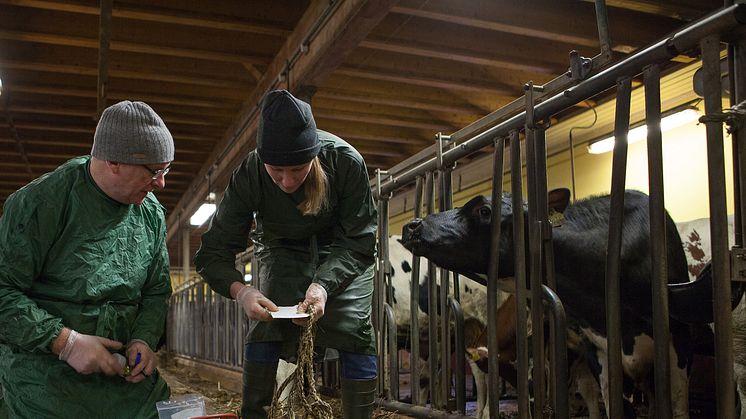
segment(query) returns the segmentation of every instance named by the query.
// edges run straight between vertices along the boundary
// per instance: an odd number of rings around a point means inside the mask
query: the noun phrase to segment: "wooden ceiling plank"
[[[389,52],[447,60],[476,65],[488,66],[507,70],[528,72],[540,74],[556,74],[555,66],[547,64],[539,65],[529,64],[537,60],[527,60],[523,63],[512,60],[503,60],[484,55],[480,55],[476,52],[457,49],[453,48],[447,49],[443,47],[436,49],[431,46],[419,45],[412,43],[408,45],[388,41],[370,40],[366,40],[360,43],[360,47]]]
[[[257,64],[266,64],[269,58],[264,56],[231,54],[222,52],[199,50],[162,46],[121,41],[111,41],[110,46],[111,50],[145,54],[207,60],[222,62],[227,62]],[[4,30],[0,30],[0,39],[16,41],[29,42],[94,49],[98,48],[98,42],[93,39],[73,36],[32,32]]]
[[[114,69],[109,71],[110,77],[115,78],[168,82],[226,88],[233,89],[242,89],[246,88],[245,84],[239,81],[217,79],[210,77],[194,77],[190,76],[161,73],[153,73],[141,71],[120,70]],[[78,66],[6,60],[0,59],[0,67],[10,69],[15,69],[66,74],[87,75],[92,76],[96,74],[96,69]]]
[[[113,8],[113,17],[122,18],[197,27],[259,34],[286,38],[290,34],[290,30],[273,25],[247,21],[223,16],[207,15],[201,13],[177,12],[169,10],[150,8],[146,9],[119,5]],[[83,14],[98,15],[99,11],[97,7],[67,2],[62,2],[38,0],[0,0],[1,4]]]
[[[429,111],[461,113],[472,115],[483,114],[480,110],[472,106],[453,103],[441,103],[430,100],[406,98],[401,96],[397,97],[387,97],[361,94],[337,89],[322,89],[313,98],[322,98],[360,103],[377,104]]]
[[[445,124],[434,121],[429,122],[379,115],[332,111],[316,108],[314,111],[314,118],[321,120],[326,120],[353,121],[360,123],[365,123],[397,127],[412,128],[430,130],[434,133],[440,131],[449,131],[455,128]]]
[[[220,144],[206,161],[190,188],[191,194],[185,194],[171,213],[168,219],[168,242],[178,231],[180,213],[190,214],[198,206],[209,191],[203,179],[208,170],[217,170],[215,178],[226,178],[232,172],[234,167],[231,163],[240,159],[248,145],[253,143],[257,121],[256,106],[267,90],[273,87],[281,74],[285,73],[287,63],[305,45],[302,53],[298,56],[288,80],[291,86],[318,86],[344,61],[347,56],[358,44],[383,18],[397,0],[348,0],[337,4],[336,8],[328,20],[320,27],[311,40],[307,38],[328,5],[321,1],[312,2],[300,20],[295,29],[268,67],[264,75],[237,115],[234,123],[229,128]]]
[[[541,30],[529,28],[524,25],[517,25],[454,15],[421,9],[401,6],[394,6],[390,12],[395,13],[438,21],[453,24],[517,35],[556,42],[560,42],[578,46],[597,47],[598,43],[598,39],[570,35],[557,31]]]
[[[32,106],[14,105],[8,108],[12,112],[33,114],[54,115],[81,117],[91,117],[94,113],[84,109],[77,109],[69,107],[54,107]],[[203,118],[195,118],[171,116],[167,113],[158,113],[164,120],[170,124],[179,124],[201,126],[221,127],[225,125],[224,123]]]
[[[689,6],[681,2],[671,3],[667,3],[659,1],[643,0],[606,0],[606,5],[610,7],[615,7],[647,14],[663,16],[679,20],[689,21],[701,17],[703,14],[701,9]],[[583,1],[592,3],[596,0],[583,0]]]
[[[368,68],[344,67],[336,71],[336,74],[346,76],[362,78],[381,81],[386,81],[428,87],[438,89],[444,89],[468,92],[490,93],[498,96],[509,97],[516,97],[516,89],[511,89],[507,87],[500,87],[497,83],[491,84],[487,84],[483,82],[438,79],[413,75],[399,74],[394,74],[380,70]]]

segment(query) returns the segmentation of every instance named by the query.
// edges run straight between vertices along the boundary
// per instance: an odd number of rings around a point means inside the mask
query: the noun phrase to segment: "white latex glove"
[[[299,314],[307,312],[309,305],[313,304],[314,308],[314,316],[315,320],[319,320],[324,315],[327,298],[327,292],[324,287],[323,287],[317,283],[311,283],[307,289],[304,301],[299,304],[298,309]],[[293,319],[293,323],[303,326],[307,325],[308,319],[304,318],[305,319]]]
[[[127,355],[128,365],[131,367],[130,374],[125,377],[128,382],[137,383],[145,379],[146,377],[151,375],[156,366],[156,359],[155,355],[148,345],[143,341],[138,339],[134,339],[127,345]],[[138,353],[139,355],[139,363],[138,360]]]
[[[267,321],[271,321],[272,317],[269,312],[273,312],[278,310],[277,306],[270,300],[263,295],[260,291],[253,287],[249,286],[244,286],[236,295],[236,300],[240,302],[248,318],[254,320]]]
[[[122,373],[122,368],[119,363],[108,349],[118,350],[122,347],[122,343],[120,342],[97,336],[81,334],[72,329],[66,343],[64,349],[60,352],[59,359],[65,361],[79,373],[84,374],[90,374],[100,372],[110,376],[116,375]]]

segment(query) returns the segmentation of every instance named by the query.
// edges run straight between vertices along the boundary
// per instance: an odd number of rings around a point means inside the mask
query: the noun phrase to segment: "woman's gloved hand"
[[[270,313],[278,310],[277,306],[270,300],[263,295],[260,291],[253,287],[249,286],[244,286],[236,295],[236,300],[240,302],[248,318],[253,320],[268,321],[272,320]]]
[[[316,321],[324,315],[326,301],[327,301],[327,290],[318,283],[311,283],[307,289],[304,301],[299,304],[298,309],[299,314],[307,312],[309,305],[313,304],[314,308],[314,317]],[[304,319],[293,319],[293,323],[304,327],[308,321],[307,317]]]
[[[156,359],[155,355],[146,342],[138,339],[134,339],[127,345],[127,355],[128,365],[131,367],[130,374],[124,377],[128,382],[137,383],[143,380],[152,374],[156,366]]]
[[[122,343],[120,342],[97,336],[81,334],[73,330],[71,330],[64,348],[59,355],[60,360],[65,361],[79,373],[84,374],[89,374],[101,372],[109,376],[120,374],[122,372],[122,368],[119,363],[108,349],[117,350],[122,347]]]

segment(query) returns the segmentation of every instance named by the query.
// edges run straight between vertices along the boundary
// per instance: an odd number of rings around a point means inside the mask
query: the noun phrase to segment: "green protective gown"
[[[315,216],[303,216],[296,206],[304,200],[304,187],[289,195],[275,185],[255,151],[251,152],[243,163],[234,173],[208,231],[203,236],[195,261],[198,271],[216,292],[228,297],[232,282],[243,282],[243,275],[235,269],[235,255],[246,249],[252,221],[256,219],[256,229],[251,233],[258,271],[260,290],[278,306],[290,306],[301,302],[310,283],[315,282],[327,289],[328,297],[324,316],[319,320],[316,338],[316,345],[364,354],[375,355],[375,340],[370,318],[371,310],[377,217],[364,160],[354,148],[335,135],[318,130],[321,146],[319,158],[330,182],[329,207]],[[300,328],[288,320],[276,320],[271,322],[257,322],[249,335],[249,341],[283,341],[283,358],[295,355]]]
[[[164,330],[168,299],[171,292],[163,208],[151,193],[141,205],[124,205],[109,198],[94,183],[88,171],[90,156],[70,160],[51,173],[44,175],[13,194],[6,201],[0,223],[0,380],[4,391],[4,400],[0,400],[0,418],[5,414],[12,418],[157,418],[155,402],[169,398],[169,387],[156,371],[141,383],[133,384],[118,376],[108,377],[102,374],[81,375],[50,351],[50,344],[64,326],[85,334],[101,336],[125,343],[133,339],[142,339],[154,350]]]

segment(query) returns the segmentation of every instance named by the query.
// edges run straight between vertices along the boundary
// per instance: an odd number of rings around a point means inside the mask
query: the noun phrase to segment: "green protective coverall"
[[[318,130],[321,147],[318,157],[329,179],[329,207],[315,216],[303,216],[297,207],[304,199],[304,187],[289,195],[276,186],[254,150],[234,173],[208,232],[203,235],[201,247],[196,256],[195,263],[199,272],[216,292],[228,297],[231,283],[244,281],[243,275],[235,267],[235,255],[246,249],[252,223],[256,219],[256,227],[252,234],[260,287],[263,294],[279,306],[291,306],[303,301],[306,290],[312,281],[326,288],[328,296],[324,315],[318,323],[315,345],[375,356],[375,339],[370,318],[373,287],[373,274],[377,221],[377,217],[364,161],[356,150],[337,136]],[[283,341],[282,358],[289,358],[295,355],[300,328],[289,321],[257,322],[249,334],[250,342]]]
[[[155,402],[169,398],[169,387],[156,371],[138,384],[128,383],[123,377],[99,374],[81,375],[50,351],[50,344],[65,326],[84,334],[106,337],[126,344],[132,339],[141,339],[155,350],[165,326],[168,299],[171,293],[164,210],[155,197],[150,193],[141,205],[125,205],[112,200],[99,189],[89,174],[90,156],[73,159],[14,193],[6,201],[0,223],[0,376],[5,399],[0,399],[0,417],[23,418],[158,418]]]

